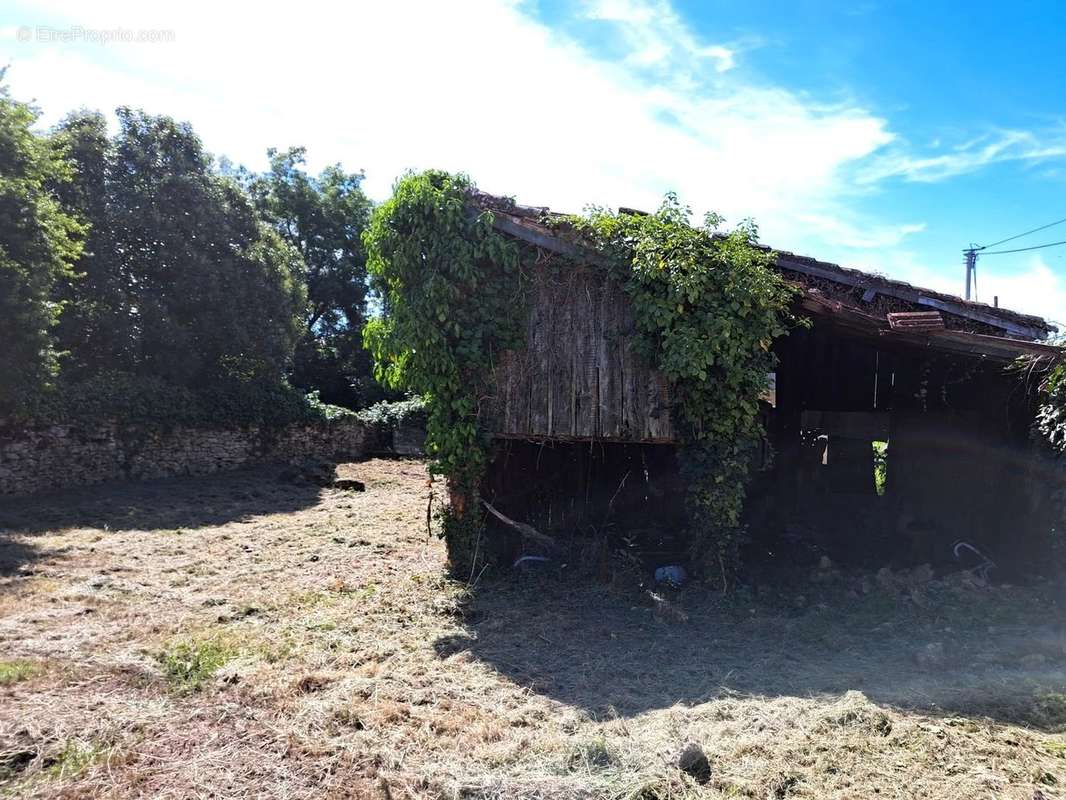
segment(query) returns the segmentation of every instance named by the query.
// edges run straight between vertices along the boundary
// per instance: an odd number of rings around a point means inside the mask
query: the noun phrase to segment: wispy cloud
[[[1034,132],[1013,130],[997,131],[959,145],[945,152],[934,155],[920,155],[903,151],[892,153],[879,158],[860,174],[859,179],[865,183],[874,183],[898,176],[908,181],[930,183],[973,172],[994,164],[1004,162],[1027,162],[1035,164],[1066,157],[1066,130],[1055,129],[1038,135]]]
[[[716,72],[723,73],[734,68],[737,46],[723,43],[701,43],[666,0],[649,2],[645,0],[589,0],[585,5],[584,18],[611,24],[625,41],[630,51],[627,62],[639,66],[679,66],[685,74],[700,68],[704,61],[711,61]]]

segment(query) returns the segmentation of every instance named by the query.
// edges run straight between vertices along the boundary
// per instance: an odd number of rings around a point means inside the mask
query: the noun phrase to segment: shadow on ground
[[[52,553],[33,541],[35,536],[64,529],[86,527],[112,531],[192,529],[218,525],[268,514],[293,512],[313,506],[318,502],[320,490],[317,486],[299,486],[278,480],[282,467],[261,467],[207,476],[164,479],[140,482],[113,482],[73,490],[15,498],[0,499],[0,575],[8,575],[26,569],[29,564]]]
[[[782,602],[729,600],[698,587],[685,590],[676,602],[689,616],[688,622],[662,622],[638,598],[575,582],[541,577],[483,585],[470,608],[466,634],[436,641],[441,658],[464,650],[514,681],[544,695],[596,715],[631,715],[676,704],[694,705],[730,695],[809,696],[859,690],[874,702],[931,713],[990,717],[1052,731],[1066,730],[1066,625],[1060,608],[1036,590],[988,588],[965,595],[928,590],[922,604],[882,592],[860,597],[838,596],[831,605],[806,598],[803,610]]]

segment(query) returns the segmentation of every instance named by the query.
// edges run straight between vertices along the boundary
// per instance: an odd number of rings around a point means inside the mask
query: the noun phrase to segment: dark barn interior
[[[1030,373],[1013,365],[1019,357],[1058,358],[1059,350],[1041,341],[1055,329],[1043,320],[786,253],[774,253],[775,267],[798,289],[796,312],[810,320],[775,343],[778,365],[763,403],[767,442],[752,451],[752,477],[746,509],[746,564],[803,565],[824,560],[875,569],[930,563],[936,570],[979,569],[1012,580],[1040,570],[1047,541],[1033,512],[1041,475],[1030,445],[1035,383]],[[684,484],[678,473],[678,437],[670,416],[669,386],[639,357],[633,314],[621,289],[596,269],[552,267],[552,254],[595,259],[538,222],[548,212],[486,197],[499,229],[540,250],[523,350],[506,352],[494,372],[494,396],[486,399],[484,421],[498,443],[481,494],[506,519],[530,525],[564,545],[552,558],[564,562],[610,546],[632,554],[645,568],[686,562]],[[544,555],[544,546],[491,515],[491,540],[507,559]]]
[[[798,330],[778,342],[775,407],[768,415],[768,435],[777,456],[771,468],[755,480],[748,502],[748,520],[757,550],[786,552],[791,560],[827,556],[834,561],[878,568],[928,563],[942,569],[975,562],[975,550],[994,560],[1006,574],[1038,561],[1041,538],[1026,527],[1031,477],[1028,467],[1029,429],[1033,411],[1024,373],[1009,370],[1003,362],[853,338],[817,322],[811,330]],[[955,551],[959,541],[971,545]]]

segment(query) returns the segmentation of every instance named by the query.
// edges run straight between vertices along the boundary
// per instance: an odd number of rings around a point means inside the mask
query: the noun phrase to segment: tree
[[[261,220],[239,183],[216,173],[190,125],[120,107],[118,136],[108,142],[101,116],[81,113],[64,120],[56,134],[68,144],[77,176],[63,196],[93,224],[90,246],[76,266],[82,277],[63,288],[72,301],[60,327],[64,345],[71,351],[71,375],[91,375],[115,369],[163,379],[171,384],[199,388],[221,381],[280,382],[302,328],[297,315],[305,302],[298,254]]]
[[[10,98],[6,87],[0,86],[0,414],[13,412],[44,387],[57,371],[57,354],[51,334],[60,307],[51,298],[56,282],[70,275],[71,265],[80,250],[83,227],[49,192],[49,186],[69,180],[71,174],[59,140],[34,133],[32,127],[39,116],[35,108]]]
[[[292,375],[293,384],[305,389],[318,389],[326,402],[355,407],[380,399],[380,388],[373,382],[371,360],[362,346],[360,333],[364,322],[367,287],[366,255],[361,236],[368,223],[373,205],[362,189],[363,173],[346,173],[338,164],[327,167],[316,177],[306,174],[304,148],[292,148],[283,151],[269,150],[270,167],[267,172],[245,178],[258,211],[301,256],[301,277],[307,288],[307,303],[303,312],[304,335],[297,344]]]
[[[56,293],[64,308],[55,334],[68,353],[63,370],[65,377],[75,380],[109,370],[134,371],[136,335],[133,323],[135,303],[131,276],[123,271],[123,261],[114,255],[119,248],[121,221],[114,218],[114,205],[109,201],[114,155],[104,116],[100,112],[80,111],[67,116],[55,130],[55,137],[63,143],[74,172],[74,179],[58,183],[52,189],[63,205],[91,223],[74,280],[60,281]]]

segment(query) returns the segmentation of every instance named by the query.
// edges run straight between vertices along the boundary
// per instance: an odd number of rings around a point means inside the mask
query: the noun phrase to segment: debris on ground
[[[654,572],[654,579],[656,583],[665,584],[675,587],[679,587],[684,584],[687,578],[686,570],[682,566],[676,565],[667,565],[656,568]]]
[[[332,488],[342,490],[362,492],[366,489],[365,484],[361,481],[349,478],[339,478],[332,481]]]
[[[696,782],[702,785],[708,783],[712,776],[712,770],[709,760],[701,746],[695,742],[688,742],[679,754],[677,762],[679,769],[691,776]]]

